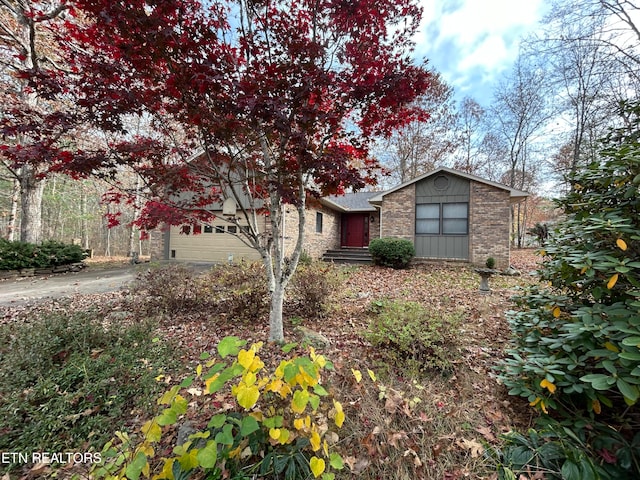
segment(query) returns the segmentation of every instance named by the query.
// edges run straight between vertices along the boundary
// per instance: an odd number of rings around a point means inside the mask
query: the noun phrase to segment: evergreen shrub
[[[590,435],[585,438],[583,449],[592,455],[595,463],[617,473],[601,478],[640,478],[640,439],[636,435],[640,419],[640,224],[640,104],[625,111],[630,128],[613,132],[606,140],[599,159],[579,169],[569,177],[571,188],[566,197],[558,201],[566,216],[540,252],[545,259],[539,274],[543,283],[526,291],[518,300],[518,310],[508,314],[513,336],[505,359],[498,368],[499,376],[511,394],[524,397],[545,416],[555,409],[554,415],[573,420],[579,416],[589,419],[584,431],[599,431],[598,446]],[[565,478],[591,478],[576,459],[568,459],[562,470],[578,473]],[[624,442],[635,445],[628,449]]]
[[[140,413],[153,406],[152,400],[160,386],[155,378],[158,374],[176,366],[175,349],[163,342],[151,340],[156,326],[152,322],[138,321],[133,324],[105,324],[103,316],[88,312],[70,313],[49,313],[26,322],[8,323],[0,327],[0,451],[30,452],[35,451],[56,452],[85,450],[101,445],[113,434],[114,428],[123,428],[132,411]],[[11,469],[20,465],[3,465],[1,469]]]
[[[381,238],[372,240],[369,245],[369,250],[375,264],[396,269],[403,269],[408,267],[410,262],[415,255],[415,248],[412,242],[406,239],[390,238]]]
[[[84,250],[78,245],[65,244],[61,242],[50,240],[38,245],[23,242],[0,239],[0,270],[17,270],[29,268],[48,268],[80,262],[86,257]]]

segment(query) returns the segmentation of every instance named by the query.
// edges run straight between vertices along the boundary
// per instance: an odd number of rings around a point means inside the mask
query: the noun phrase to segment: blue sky
[[[441,73],[445,81],[454,87],[457,100],[469,95],[484,106],[488,106],[495,86],[501,75],[509,71],[517,56],[520,39],[538,28],[548,4],[545,0],[421,0],[424,10],[420,34],[415,39],[417,43],[416,56],[429,58],[429,65]]]

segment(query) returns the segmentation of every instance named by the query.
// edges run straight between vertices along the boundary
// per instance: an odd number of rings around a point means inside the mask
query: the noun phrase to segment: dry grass
[[[336,359],[337,375],[332,380],[335,395],[343,400],[348,414],[341,448],[349,466],[339,478],[444,480],[495,478],[494,467],[484,454],[484,444],[500,444],[500,435],[514,429],[525,429],[532,421],[532,411],[521,399],[509,397],[491,373],[510,336],[504,312],[512,307],[509,299],[519,287],[535,282],[535,278],[526,274],[519,277],[495,277],[491,279],[492,294],[485,295],[478,293],[479,279],[470,267],[458,265],[425,265],[406,271],[393,271],[367,267],[355,270],[346,282],[346,297],[342,299],[341,329],[334,324],[315,326],[333,340],[334,348],[325,354]],[[345,326],[357,332],[366,328],[368,321],[367,309],[371,301],[382,297],[390,299],[416,301],[445,315],[460,311],[464,318],[453,371],[445,375],[435,372],[417,379],[410,378],[397,369],[387,369],[375,383],[365,373],[360,384],[355,381],[350,369],[366,370],[374,366],[379,357],[378,352],[350,337]],[[512,263],[523,272],[534,271],[538,260],[531,251],[520,251],[513,256]]]

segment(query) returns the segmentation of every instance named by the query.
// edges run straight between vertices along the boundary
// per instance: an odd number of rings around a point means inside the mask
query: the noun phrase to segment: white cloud
[[[460,8],[442,18],[440,22],[443,36],[454,36],[458,42],[464,45],[474,44],[478,38],[488,34],[490,36],[500,36],[516,28],[526,28],[536,23],[538,18],[538,9],[541,1],[486,0],[470,0],[463,3]]]
[[[464,95],[473,95],[482,103],[483,99],[474,94],[474,89],[485,90],[480,96],[486,95],[490,84],[501,72],[508,68],[517,57],[520,38],[536,28],[544,8],[544,0],[421,0],[424,9],[423,20],[420,33],[416,37],[417,53],[428,58],[434,68],[442,73],[445,79]]]
[[[496,71],[501,67],[506,59],[511,57],[509,49],[505,44],[504,39],[500,36],[488,36],[476,44],[467,49],[468,53],[461,58],[458,64],[458,68],[462,71],[468,70],[474,67],[482,67],[489,71]]]

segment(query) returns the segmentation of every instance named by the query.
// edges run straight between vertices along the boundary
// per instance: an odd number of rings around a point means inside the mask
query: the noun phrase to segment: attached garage
[[[239,227],[230,224],[217,216],[211,223],[206,224],[174,226],[166,233],[165,244],[167,249],[166,258],[173,260],[213,262],[224,262],[246,260],[261,260],[258,252],[245,244],[236,234]]]

